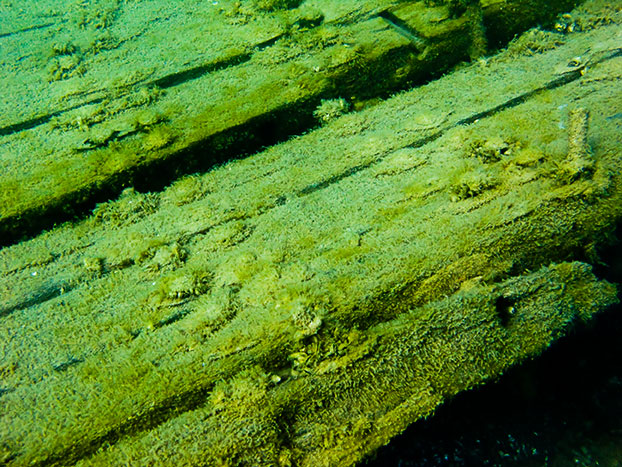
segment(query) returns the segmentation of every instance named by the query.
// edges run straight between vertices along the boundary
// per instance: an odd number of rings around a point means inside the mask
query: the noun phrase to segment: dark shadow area
[[[498,14],[494,14],[488,17],[485,26],[489,49],[494,50],[502,48],[517,35],[537,25],[546,28],[552,27],[559,13],[569,11],[584,2],[581,0],[558,0],[550,3],[550,7],[542,9],[541,5],[534,1],[510,1],[504,4],[502,9],[499,9]]]

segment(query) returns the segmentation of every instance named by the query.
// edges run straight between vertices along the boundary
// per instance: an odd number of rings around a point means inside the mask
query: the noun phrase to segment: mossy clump
[[[52,60],[48,68],[48,82],[50,82],[65,80],[77,76],[84,76],[86,69],[81,63],[81,58],[77,55],[60,55]]]
[[[172,301],[180,300],[190,296],[198,296],[203,294],[209,289],[210,275],[206,272],[191,268],[183,268],[175,271],[161,279],[157,285],[157,289],[155,294],[152,298],[157,302]]]
[[[163,204],[169,204],[176,206],[181,206],[197,200],[204,196],[209,192],[205,178],[199,175],[188,175],[174,182],[166,191],[162,193],[161,202]]]
[[[471,142],[467,149],[467,155],[475,158],[484,163],[499,162],[503,157],[508,156],[512,153],[515,148],[515,143],[506,141],[502,138],[497,137],[493,137],[485,140],[478,140]]]
[[[209,398],[211,403],[217,408],[226,408],[230,407],[233,401],[243,406],[247,406],[249,409],[253,408],[253,403],[264,396],[271,382],[270,375],[265,372],[260,366],[254,366],[242,371],[229,380],[222,380],[216,383]]]
[[[95,276],[100,276],[103,271],[103,259],[99,257],[86,256],[83,260],[83,264],[84,270],[91,274]]]
[[[545,160],[546,156],[540,149],[529,146],[517,151],[515,157],[511,161],[511,163],[517,166],[522,167],[531,167],[536,166]]]
[[[507,49],[510,57],[525,55],[529,56],[542,53],[556,48],[564,44],[564,40],[562,34],[549,31],[544,31],[538,28],[534,28],[521,35],[510,42]]]
[[[262,11],[274,11],[290,9],[298,7],[302,2],[302,0],[253,0],[252,4],[255,9]]]
[[[146,269],[151,270],[150,261],[153,257],[156,251],[164,245],[164,241],[160,238],[152,236],[147,236],[140,232],[128,232],[122,237],[103,246],[98,253],[98,257],[102,258],[103,269],[108,270],[123,269],[134,264],[144,264]]]
[[[321,103],[314,112],[314,116],[320,123],[325,124],[337,119],[349,111],[350,107],[349,103],[343,98],[337,98],[339,99],[322,100]]]
[[[77,48],[71,41],[67,40],[61,40],[52,44],[51,51],[51,56],[56,56],[71,55],[76,52]]]
[[[497,180],[490,174],[483,170],[474,170],[463,174],[453,183],[451,191],[452,191],[452,200],[456,201],[477,196],[485,191],[494,187],[498,184]]]
[[[158,206],[158,195],[152,194],[145,194],[137,192],[134,188],[126,188],[121,194],[117,200],[110,202],[98,204],[93,211],[92,222],[99,223],[106,223],[116,227],[132,223],[145,216],[154,213]]]
[[[174,133],[168,128],[164,126],[158,126],[150,130],[146,135],[142,141],[142,149],[146,151],[152,151],[164,148],[170,145],[175,141],[176,137]]]
[[[177,242],[172,243],[174,244],[155,245],[144,253],[142,261],[143,267],[149,271],[154,272],[173,270],[182,266],[187,256],[187,251]]]
[[[235,317],[239,310],[239,305],[235,298],[236,287],[213,287],[205,294],[197,298],[192,305],[193,312],[189,316],[185,318],[181,325],[185,331],[199,341],[203,341],[216,332],[228,323]]]

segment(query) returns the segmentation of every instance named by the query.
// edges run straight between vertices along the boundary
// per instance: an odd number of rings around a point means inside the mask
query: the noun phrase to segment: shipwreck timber
[[[204,173],[184,176],[159,191],[143,192],[127,187],[118,198],[100,204],[84,219],[62,225],[0,250],[0,405],[0,461],[12,465],[224,464],[347,465],[357,462],[456,393],[482,383],[543,350],[576,322],[586,320],[617,300],[616,286],[595,277],[587,261],[597,245],[605,243],[622,216],[622,135],[618,128],[622,93],[622,12],[604,2],[587,2],[572,13],[579,26],[564,34],[532,29],[497,55],[479,59],[423,86],[329,120],[322,127]],[[127,130],[116,129],[101,139],[83,138],[81,151],[67,153],[81,163],[122,150],[140,159],[185,153],[175,145],[194,141],[168,119],[153,118]],[[56,199],[76,204],[79,200],[36,184],[31,193],[21,189],[24,181],[9,177],[2,198],[14,211],[3,219],[13,229],[31,221],[27,209],[50,212]],[[5,149],[66,129],[62,137],[74,138],[81,123],[73,117],[5,131]],[[414,41],[396,29],[398,12],[373,17],[395,41]],[[126,166],[110,165],[110,180],[123,180]],[[87,186],[101,187],[83,166],[78,165]],[[35,177],[27,166],[26,179],[57,186],[45,176]],[[273,34],[260,43],[262,51],[278,43]],[[206,131],[196,120],[183,131]],[[45,131],[31,140],[21,131]],[[16,163],[12,156],[3,157],[4,168]],[[179,77],[169,74],[164,83],[177,83]],[[33,170],[47,170],[41,159]],[[73,49],[59,48],[60,57]]]

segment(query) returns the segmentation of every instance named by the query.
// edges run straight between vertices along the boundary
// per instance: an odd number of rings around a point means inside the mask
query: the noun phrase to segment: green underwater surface
[[[620,465],[622,457],[619,285],[622,268],[618,240],[622,213],[622,4],[602,1],[439,1],[217,0],[182,2],[111,0],[24,3],[2,0],[0,8],[0,234],[0,465],[25,465]]]

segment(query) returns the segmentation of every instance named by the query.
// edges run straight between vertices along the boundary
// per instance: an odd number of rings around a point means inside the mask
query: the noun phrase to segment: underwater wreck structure
[[[53,4],[29,17],[8,7],[0,36],[6,80],[0,121],[0,233],[0,463],[12,465],[354,465],[455,394],[481,384],[542,351],[576,322],[584,321],[618,300],[617,286],[594,276],[590,263],[612,235],[622,216],[622,9],[605,1],[555,2],[486,0],[469,2],[391,1],[228,1],[179,4],[101,0],[60,12]],[[486,52],[536,23],[554,21],[551,29],[529,29],[493,55]]]

